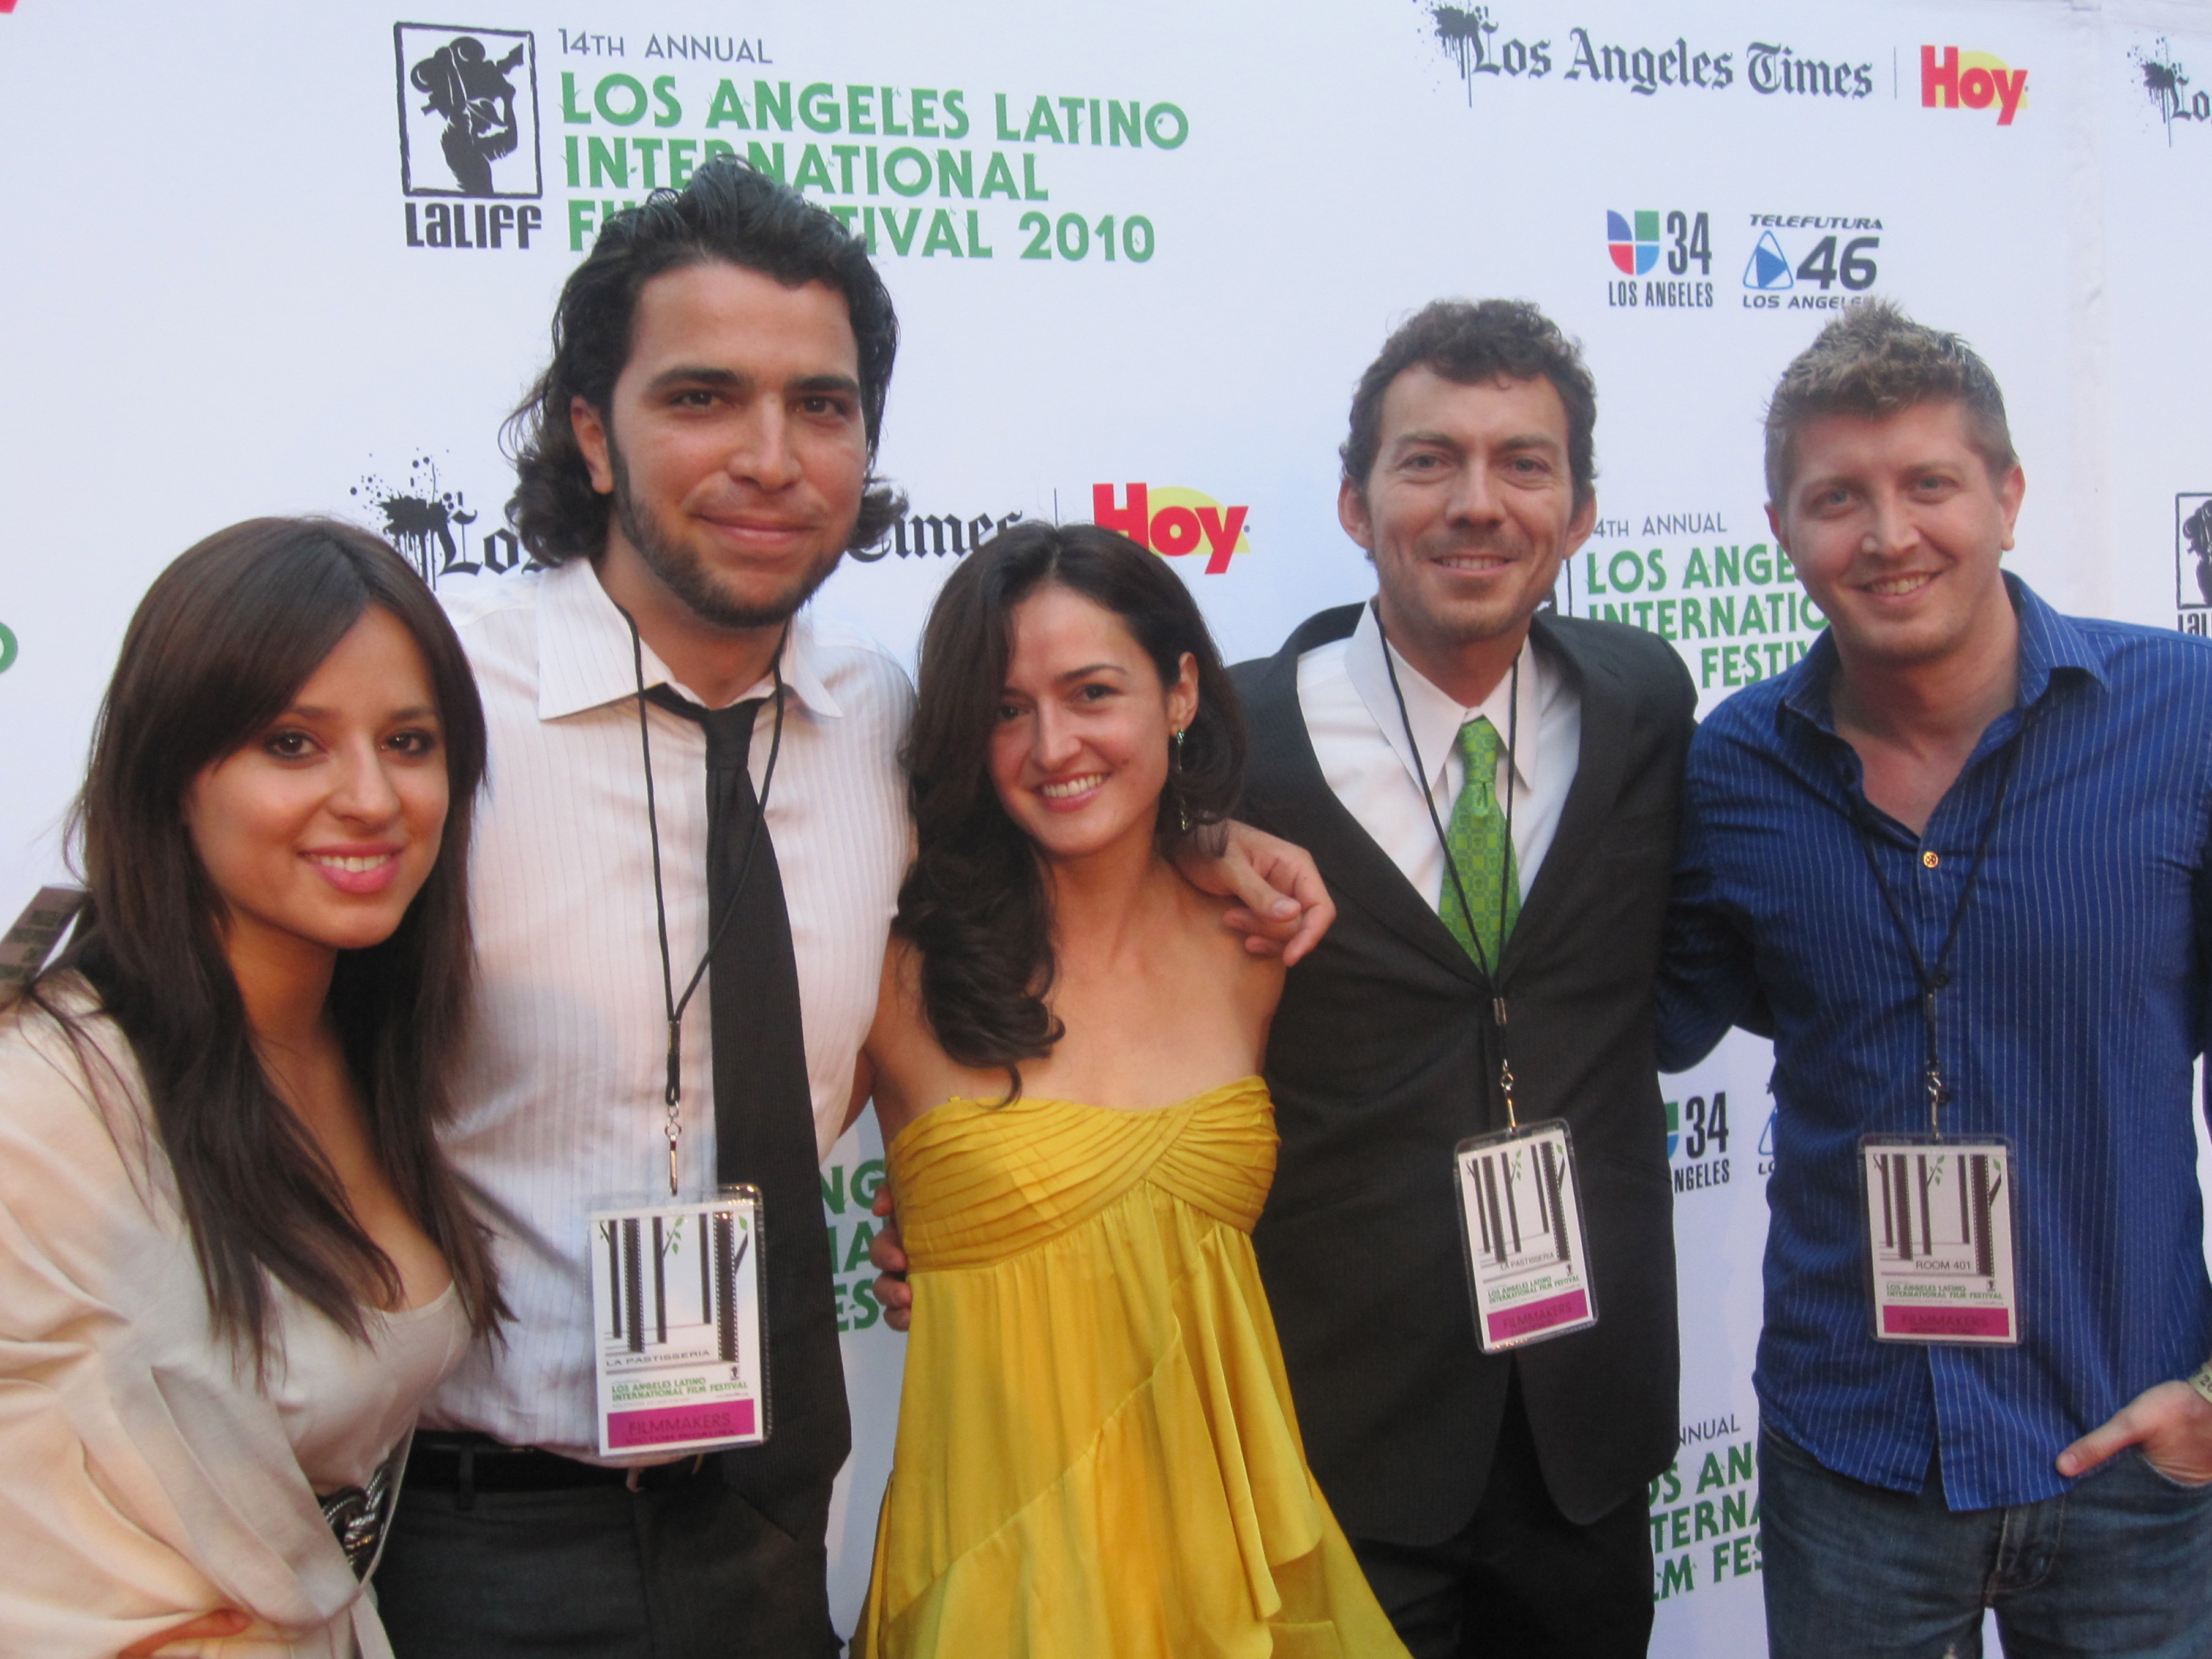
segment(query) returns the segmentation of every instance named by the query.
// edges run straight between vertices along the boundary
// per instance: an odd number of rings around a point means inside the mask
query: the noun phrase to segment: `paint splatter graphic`
[[[1462,81],[1466,83],[1471,105],[1474,64],[1481,59],[1483,34],[1492,30],[1486,6],[1463,8],[1445,4],[1435,4],[1429,9],[1436,38],[1444,52],[1454,58]]]
[[[512,531],[498,527],[471,540],[479,514],[468,507],[465,490],[444,489],[434,459],[422,455],[410,461],[404,482],[393,484],[375,473],[366,474],[349,493],[380,514],[380,531],[433,587],[446,574],[473,575],[487,570],[501,574],[529,563]]]
[[[2178,118],[2187,118],[2185,100],[2189,77],[2178,62],[2174,61],[2169,40],[2160,36],[2148,52],[2138,48],[2129,54],[2141,73],[2143,90],[2157,111],[2166,129],[2169,147],[2172,143],[2173,122]]]

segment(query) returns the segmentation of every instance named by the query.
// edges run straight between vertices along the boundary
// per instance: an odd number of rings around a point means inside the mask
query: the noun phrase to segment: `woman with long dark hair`
[[[1244,743],[1233,689],[1184,584],[1158,557],[1103,529],[1024,525],[980,548],[949,580],[927,625],[908,759],[919,850],[904,886],[866,1062],[886,1143],[915,1300],[894,1468],[882,1512],[869,1605],[854,1650],[881,1659],[991,1654],[1014,1659],[1173,1659],[1267,1653],[1404,1656],[1308,1468],[1249,1236],[1272,1181],[1276,1139],[1259,1063],[1283,981],[1280,963],[1251,955],[1221,921],[1225,905],[1180,878],[1174,856],[1190,838],[1218,836],[1239,793]]]
[[[167,1654],[345,1656],[389,1652],[361,1584],[373,1565],[418,1401],[504,1314],[483,1231],[434,1141],[471,981],[466,872],[471,806],[484,763],[484,721],[463,652],[429,591],[384,543],[340,522],[264,518],[229,527],[189,550],[157,577],[131,621],[100,715],[77,818],[88,898],[68,950],[0,1019],[0,1650],[58,1658]]]

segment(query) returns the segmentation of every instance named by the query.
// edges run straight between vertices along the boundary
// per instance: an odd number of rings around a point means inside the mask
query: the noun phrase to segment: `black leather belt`
[[[461,1509],[468,1509],[477,1492],[545,1492],[619,1486],[635,1492],[661,1491],[685,1485],[707,1471],[708,1460],[704,1454],[662,1464],[620,1468],[589,1464],[533,1448],[510,1446],[480,1433],[422,1430],[416,1434],[406,1468],[405,1486],[458,1493]]]

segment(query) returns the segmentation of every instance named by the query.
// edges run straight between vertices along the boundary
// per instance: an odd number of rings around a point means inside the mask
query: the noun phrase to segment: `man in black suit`
[[[1695,691],[1672,648],[1644,631],[1545,611],[1559,568],[1593,529],[1593,386],[1574,346],[1531,305],[1435,303],[1396,331],[1358,386],[1345,448],[1339,517],[1376,567],[1377,600],[1310,618],[1276,655],[1237,670],[1253,733],[1246,816],[1312,852],[1340,908],[1334,929],[1290,976],[1267,1057],[1282,1145],[1274,1188],[1255,1237],[1313,1470],[1413,1655],[1643,1655],[1652,1623],[1645,1487],[1676,1448],[1678,1354],[1670,1187],[1653,1049],[1652,988]],[[1595,1325],[1486,1355],[1472,1318],[1452,1154],[1460,1140],[1507,1127],[1504,1066],[1520,1123],[1564,1118],[1572,1133]]]

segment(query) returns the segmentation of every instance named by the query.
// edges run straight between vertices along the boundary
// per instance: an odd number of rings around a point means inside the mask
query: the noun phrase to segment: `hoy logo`
[[[1108,483],[1093,484],[1094,520],[1098,526],[1120,532],[1150,550],[1168,557],[1180,557],[1204,549],[1207,552],[1206,574],[1227,572],[1232,555],[1252,551],[1244,532],[1249,507],[1224,505],[1208,495],[1184,487],[1153,487],[1140,482],[1125,485],[1125,502],[1117,506],[1115,487]]]
[[[1954,46],[1940,49],[1924,44],[1921,48],[1922,98],[1923,107],[1982,110],[1996,107],[1997,125],[2011,125],[2018,111],[2024,106],[2027,70],[2013,70],[1991,54],[1977,52],[1962,52]]]

